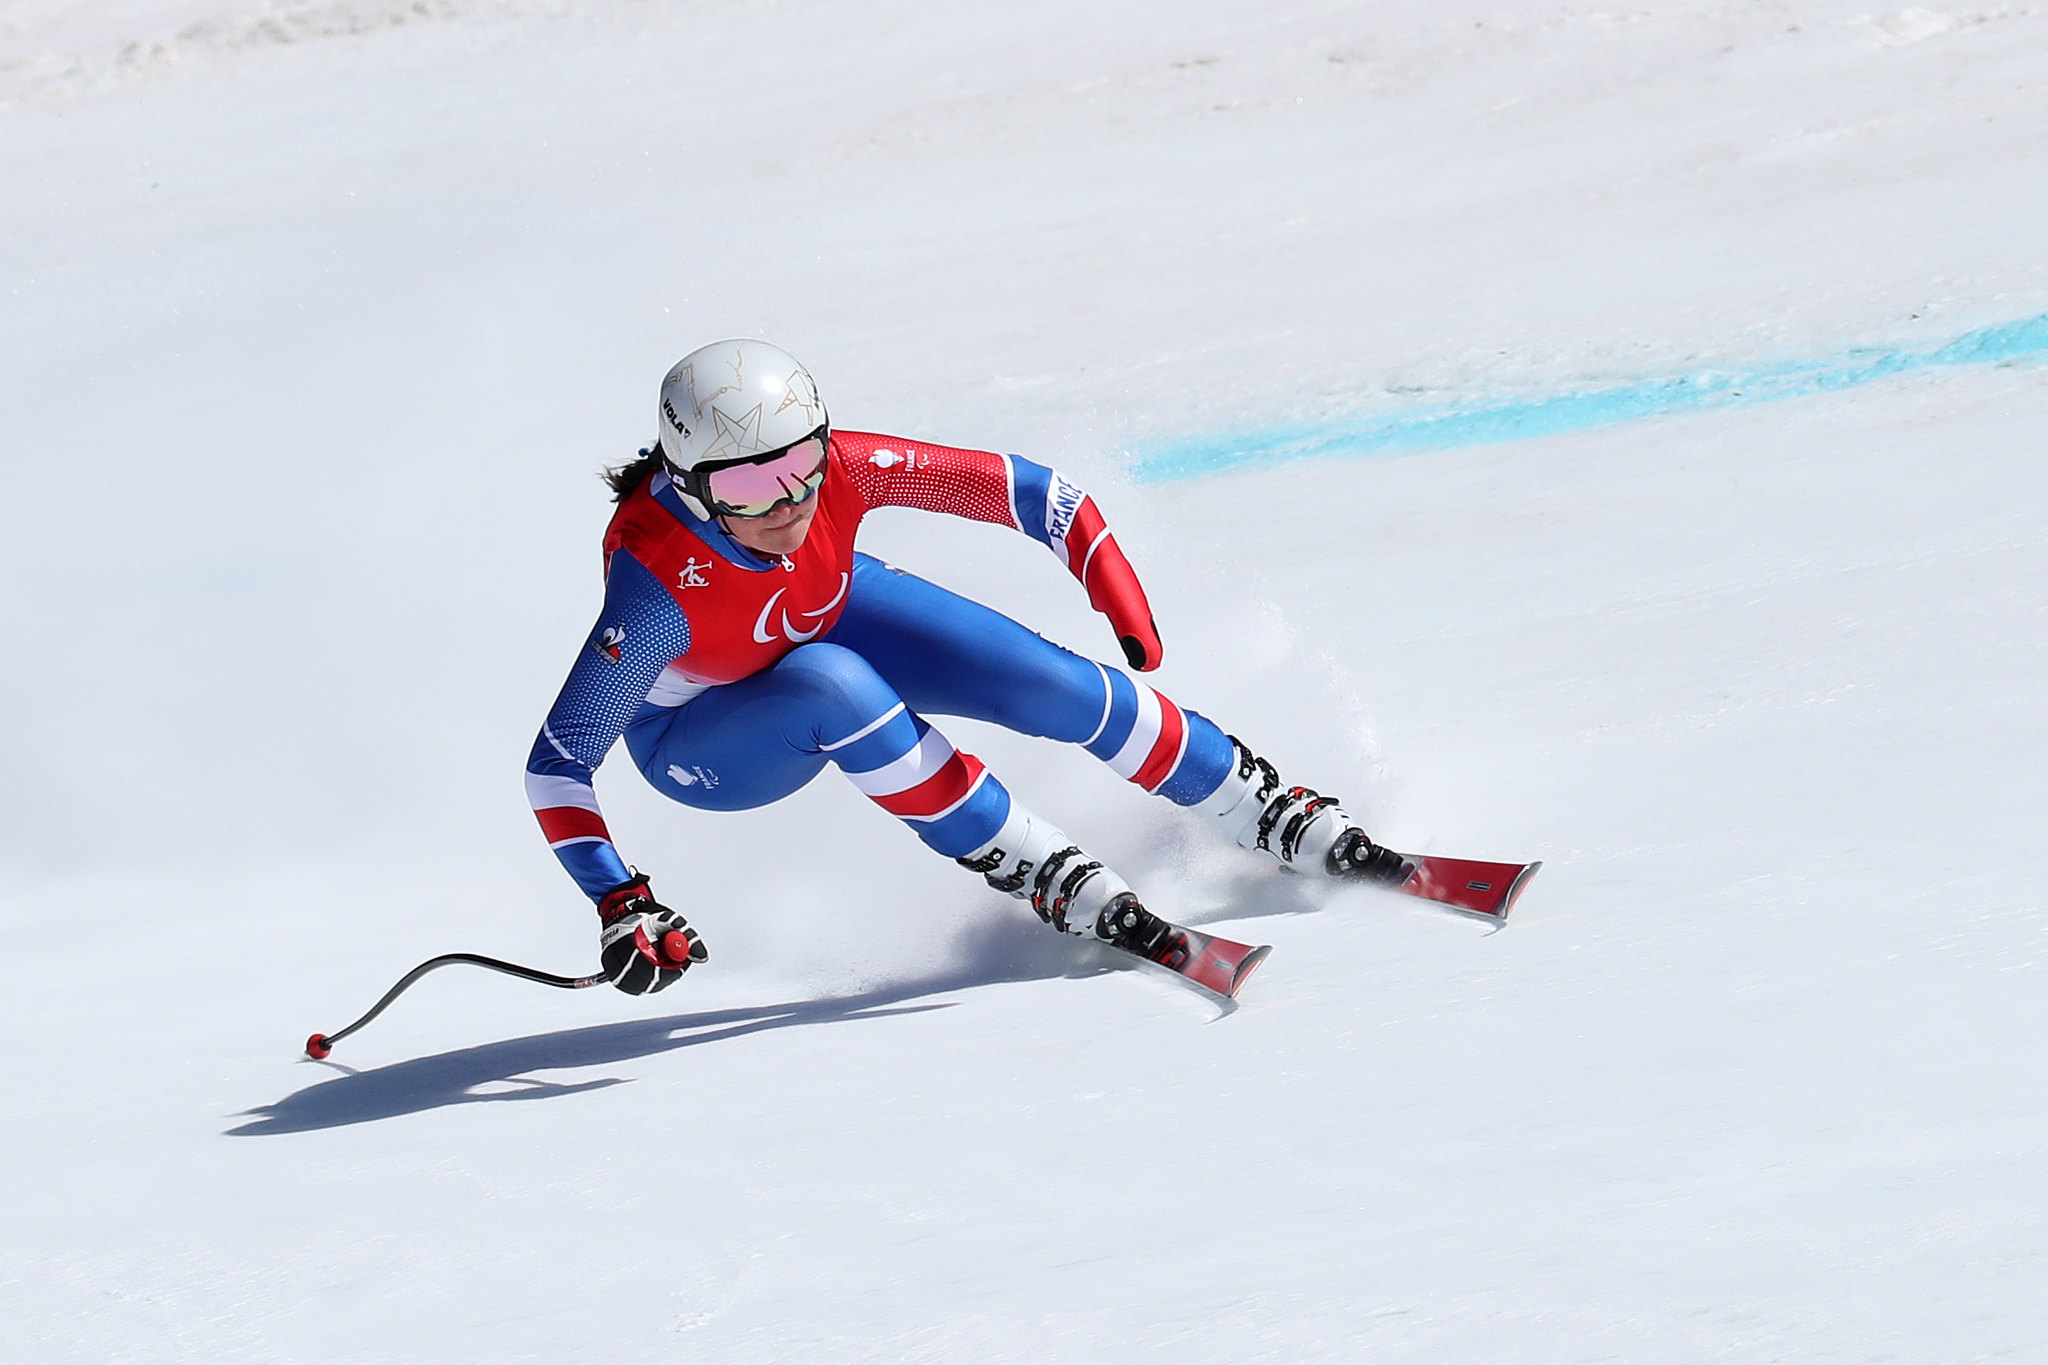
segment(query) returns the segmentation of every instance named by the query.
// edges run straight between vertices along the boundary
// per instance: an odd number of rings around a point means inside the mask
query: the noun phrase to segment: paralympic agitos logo
[[[850,576],[842,571],[838,592],[826,605],[818,609],[800,611],[798,615],[817,623],[805,630],[792,627],[787,607],[780,611],[780,631],[783,638],[792,644],[806,643],[817,636],[823,629],[822,620],[845,598],[850,582]],[[771,619],[787,589],[779,589],[768,599],[754,625],[753,638],[756,643],[769,644],[775,641],[775,633],[770,629]]]

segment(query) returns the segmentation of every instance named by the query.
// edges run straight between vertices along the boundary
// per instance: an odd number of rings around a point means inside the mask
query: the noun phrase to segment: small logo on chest
[[[700,562],[692,555],[679,572],[678,589],[697,588],[707,586],[709,581],[705,572],[711,565],[711,561]]]
[[[787,608],[779,608],[786,589],[778,589],[765,604],[755,624],[752,638],[759,644],[774,644],[776,637],[770,628],[771,618],[778,616],[781,637],[794,644],[802,644],[816,637],[823,629],[822,624],[814,624],[809,629],[801,630],[794,627]],[[846,595],[850,582],[850,575],[842,571],[839,588],[833,599],[819,609],[797,612],[798,617],[817,623],[841,603]]]

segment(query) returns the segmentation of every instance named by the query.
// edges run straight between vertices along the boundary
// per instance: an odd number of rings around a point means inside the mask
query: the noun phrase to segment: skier
[[[763,341],[729,340],[702,347],[673,366],[661,385],[658,442],[606,476],[619,505],[605,537],[604,608],[537,737],[527,767],[527,793],[552,850],[599,911],[604,975],[625,993],[658,992],[707,955],[699,935],[614,848],[593,791],[592,774],[620,737],[647,781],[673,801],[706,810],[765,806],[801,788],[829,763],[927,844],[1031,907],[1057,932],[1095,938],[1172,968],[1185,963],[1190,933],[1148,912],[1125,879],[1019,803],[975,757],[956,750],[926,718],[961,715],[1081,746],[1141,788],[1213,818],[1228,835],[1296,870],[1392,885],[1410,873],[1403,856],[1374,844],[1333,799],[1282,782],[1273,766],[1209,722],[1128,675],[1054,645],[1006,616],[854,550],[860,518],[877,506],[906,506],[1006,525],[1047,545],[1109,620],[1132,670],[1156,669],[1162,649],[1145,593],[1091,498],[1062,475],[1020,457],[833,429],[811,374],[787,353]]]

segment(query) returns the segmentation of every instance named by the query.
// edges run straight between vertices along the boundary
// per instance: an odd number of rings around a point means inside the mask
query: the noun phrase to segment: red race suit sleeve
[[[1158,668],[1162,651],[1151,608],[1138,578],[1089,495],[1059,473],[1018,456],[918,442],[885,435],[841,431],[833,435],[833,457],[870,507],[903,506],[985,521],[1017,529],[1048,546],[1087,591],[1091,606],[1108,618],[1130,665],[1143,672]]]

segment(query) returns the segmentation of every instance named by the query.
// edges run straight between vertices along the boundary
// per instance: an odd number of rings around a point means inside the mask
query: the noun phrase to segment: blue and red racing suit
[[[542,727],[527,764],[526,789],[550,848],[593,900],[630,875],[608,832],[591,784],[594,771],[621,736],[646,779],[671,799],[700,809],[737,810],[770,804],[806,784],[829,762],[939,853],[959,858],[988,844],[1009,812],[1010,796],[974,756],[957,751],[924,717],[956,714],[1083,746],[1125,779],[1185,806],[1218,791],[1235,758],[1231,742],[1215,725],[1127,675],[1054,645],[1007,617],[854,550],[860,519],[876,506],[906,506],[1011,526],[1048,546],[1122,632],[1136,635],[1148,666],[1159,658],[1142,589],[1090,498],[1058,473],[1018,457],[851,432],[833,434],[817,513],[803,545],[790,556],[766,559],[734,541],[717,522],[694,517],[659,471],[623,500],[606,534],[604,610]]]

